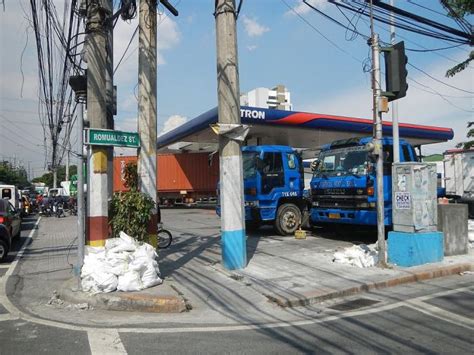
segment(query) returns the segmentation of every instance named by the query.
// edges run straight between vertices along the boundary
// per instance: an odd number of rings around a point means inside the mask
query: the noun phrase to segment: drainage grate
[[[342,303],[329,307],[328,308],[339,311],[349,311],[369,306],[380,302],[381,301],[371,299],[363,298],[360,298],[353,300]]]

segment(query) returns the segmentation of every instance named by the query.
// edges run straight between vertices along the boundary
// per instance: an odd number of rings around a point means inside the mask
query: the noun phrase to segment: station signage
[[[85,144],[92,145],[114,146],[123,147],[128,147],[137,148],[140,146],[140,142],[138,133],[134,132],[126,132],[114,130],[98,129],[86,129]]]

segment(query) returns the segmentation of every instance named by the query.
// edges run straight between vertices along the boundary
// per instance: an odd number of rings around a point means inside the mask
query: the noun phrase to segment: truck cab
[[[270,145],[248,146],[242,148],[242,152],[246,227],[250,229],[257,228],[262,225],[273,223],[277,232],[282,235],[291,235],[301,226],[303,217],[307,210],[308,204],[303,195],[304,186],[303,171],[303,165],[301,157],[296,150],[288,146]],[[220,216],[219,205],[217,211]]]
[[[350,224],[375,226],[377,222],[376,201],[376,165],[371,153],[370,145],[372,137],[354,138],[336,141],[323,146],[317,161],[314,165],[313,177],[310,184],[312,205],[310,213],[311,223],[316,224]],[[384,203],[384,225],[392,225],[392,180],[391,175],[393,159],[393,141],[391,137],[386,137],[382,139],[384,160],[383,169]],[[418,160],[413,148],[406,140],[400,139],[400,161],[405,162]]]

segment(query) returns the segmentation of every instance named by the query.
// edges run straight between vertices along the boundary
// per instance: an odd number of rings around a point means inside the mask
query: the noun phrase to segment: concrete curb
[[[156,295],[151,293],[137,292],[115,292],[109,293],[91,294],[77,290],[77,279],[71,279],[64,283],[59,291],[59,297],[63,300],[75,304],[86,303],[94,308],[107,310],[141,312],[166,313],[180,313],[186,311],[187,309],[184,299],[178,295],[174,295],[176,292],[171,287],[167,287],[165,292],[170,294]],[[156,287],[163,287],[163,285],[155,286]]]
[[[271,301],[282,307],[291,307],[304,306],[337,298],[345,297],[363,292],[391,287],[414,282],[418,282],[451,275],[459,274],[462,272],[474,270],[474,264],[470,263],[461,263],[453,265],[432,267],[433,269],[416,271],[412,272],[407,275],[403,275],[392,278],[386,280],[362,284],[358,286],[339,290],[329,291],[310,291],[294,297],[289,298],[284,296],[263,294]]]

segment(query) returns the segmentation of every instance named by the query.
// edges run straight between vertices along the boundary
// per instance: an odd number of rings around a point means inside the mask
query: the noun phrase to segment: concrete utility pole
[[[374,153],[377,159],[376,166],[376,178],[377,210],[377,226],[378,238],[379,260],[378,266],[382,267],[386,267],[386,245],[385,241],[384,210],[384,198],[383,175],[383,154],[382,131],[382,113],[380,109],[381,92],[380,71],[380,52],[378,34],[374,33],[374,29],[372,11],[372,0],[371,0],[370,5],[371,29],[371,36],[372,58],[373,62],[372,75],[373,103],[374,138],[373,140],[374,146]]]
[[[223,265],[228,269],[236,269],[245,268],[247,261],[245,228],[244,219],[245,221],[243,186],[242,156],[240,143],[223,135],[219,135],[220,174],[221,235],[221,241]],[[217,54],[218,107],[218,114],[219,124],[240,124],[240,104],[239,79],[237,55],[236,21],[235,0],[217,0],[215,9]]]
[[[106,29],[107,33],[107,49],[106,56],[107,54],[106,67],[106,83],[107,117],[107,129],[114,130],[114,104],[115,106],[114,97],[113,66],[113,28],[112,24],[108,21]],[[107,147],[107,160],[108,180],[107,184],[108,186],[107,197],[108,201],[111,201],[113,197],[113,154],[114,150],[113,146],[109,146],[111,147]]]
[[[150,196],[156,204],[157,200],[157,160],[156,153],[157,131],[157,29],[156,14],[157,0],[140,0],[139,7],[139,58],[138,91],[138,131],[140,138],[140,145],[138,159],[138,169],[139,187],[140,191]],[[148,234],[152,238],[156,237],[158,219],[157,208],[152,210],[152,215],[147,230]]]
[[[393,99],[392,104],[392,126],[393,148],[393,162],[395,163],[400,162],[400,155],[399,136],[398,113],[398,101]],[[395,43],[395,25],[394,27],[395,19],[392,11],[390,14],[390,22],[391,44],[394,45]],[[394,0],[390,0],[390,6],[394,7]]]
[[[111,59],[111,55],[107,55],[109,36],[107,26],[111,25],[107,19],[112,13],[113,5],[111,0],[92,0],[88,2],[86,30],[86,55],[88,68],[87,79],[87,103],[88,119],[90,123],[90,128],[96,128],[107,129],[107,95],[106,76],[107,60]],[[92,146],[88,154],[88,194],[87,243],[92,246],[103,246],[108,236],[108,203],[107,199],[108,193],[108,147]]]
[[[65,177],[65,181],[69,181],[69,167],[70,161],[69,162],[70,155],[69,157],[70,151],[70,146],[66,148],[66,160]]]
[[[78,283],[78,289],[81,289],[81,276],[80,276],[84,260],[85,237],[84,230],[84,186],[83,165],[84,161],[83,150],[84,152],[83,145],[83,108],[84,104],[82,102],[78,102],[78,115],[77,119],[78,125],[78,151],[79,155],[77,169],[77,214],[78,250],[78,254],[76,268],[76,275]]]

